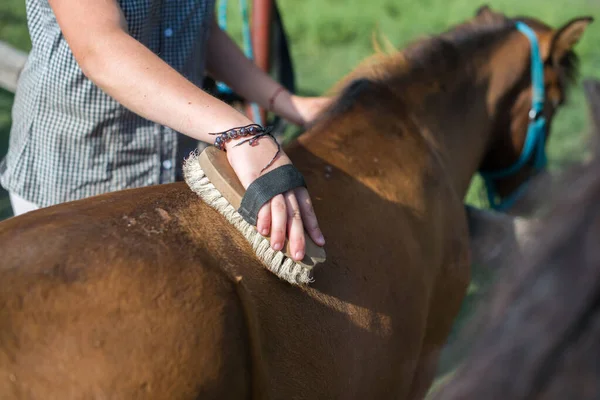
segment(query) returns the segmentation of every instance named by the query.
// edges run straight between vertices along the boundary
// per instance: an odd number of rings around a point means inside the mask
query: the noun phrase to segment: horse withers
[[[357,69],[330,109],[325,112],[316,124],[286,150],[307,181],[327,243],[327,261],[315,272],[313,284],[299,287],[287,284],[263,268],[245,239],[219,214],[196,197],[184,183],[133,189],[48,207],[0,223],[0,250],[3,259],[0,275],[0,399],[130,398],[163,399],[229,398],[297,399],[301,398],[386,399],[421,399],[429,388],[439,357],[470,280],[468,229],[462,200],[473,176],[479,169],[501,168],[517,160],[527,135],[531,103],[531,40],[516,28],[517,21],[483,7],[474,18],[440,35],[415,43],[403,51]],[[578,18],[555,30],[536,20],[522,18],[539,42],[546,92],[543,115],[549,122],[564,96],[568,77],[573,71],[573,47],[591,19]],[[532,175],[527,164],[517,174],[496,182],[501,197]]]

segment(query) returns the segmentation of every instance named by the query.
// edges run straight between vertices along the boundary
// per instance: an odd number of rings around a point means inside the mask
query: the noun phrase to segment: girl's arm
[[[208,134],[253,123],[247,117],[225,103],[211,96],[190,82],[152,52],[128,34],[126,22],[116,0],[49,0],[63,34],[84,74],[104,91],[125,107],[145,118],[205,142],[212,142],[215,137]],[[308,232],[316,243],[322,245],[324,242],[306,190],[297,189],[275,197],[260,210],[258,228],[263,234],[270,231],[272,247],[277,250],[282,249],[286,231],[289,231],[290,246],[297,260],[304,256],[303,225],[307,226]],[[246,187],[259,176],[263,167],[271,160],[276,148],[271,140],[261,138],[259,146],[252,147],[245,145],[233,148],[235,141],[228,143],[227,155],[242,184]],[[291,163],[283,152],[270,169]]]
[[[298,125],[304,126],[313,119],[316,113],[325,107],[329,102],[328,98],[315,97],[311,98],[294,96],[244,55],[235,42],[218,25],[213,18],[208,44],[207,69],[213,77],[227,84],[237,93],[246,99],[253,102]]]

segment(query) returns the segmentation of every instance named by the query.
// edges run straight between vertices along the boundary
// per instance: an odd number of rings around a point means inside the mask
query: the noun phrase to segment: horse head
[[[483,25],[496,23],[500,20],[508,20],[514,27],[513,32],[488,61],[491,68],[506,71],[496,76],[490,87],[490,98],[500,97],[497,104],[504,105],[497,108],[495,128],[490,137],[490,144],[480,167],[480,172],[486,186],[490,207],[503,211],[510,209],[523,192],[531,178],[545,170],[547,162],[546,148],[553,119],[559,108],[564,104],[569,84],[573,83],[577,75],[577,56],[573,50],[593,18],[584,16],[572,19],[556,29],[536,19],[525,17],[509,18],[484,6],[477,11],[474,23]],[[507,84],[511,90],[506,90]]]

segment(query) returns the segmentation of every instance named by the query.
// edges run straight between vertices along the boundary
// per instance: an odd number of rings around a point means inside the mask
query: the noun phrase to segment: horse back
[[[0,382],[0,397],[4,399],[21,398],[63,399],[68,398],[145,398],[152,399],[237,398],[248,397],[251,379],[247,331],[242,307],[234,283],[218,264],[216,255],[209,253],[202,243],[193,243],[181,225],[180,214],[190,203],[199,200],[180,184],[129,190],[47,208],[10,219],[0,224],[0,250],[4,257],[0,270]]]

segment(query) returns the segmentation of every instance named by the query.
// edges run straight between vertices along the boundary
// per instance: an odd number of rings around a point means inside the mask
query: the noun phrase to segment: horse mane
[[[375,53],[364,59],[354,70],[332,87],[331,94],[339,93],[338,99],[329,109],[329,114],[337,115],[345,111],[356,101],[360,94],[374,94],[384,87],[394,91],[399,96],[404,97],[403,89],[412,85],[438,87],[442,81],[470,78],[469,72],[476,61],[472,56],[475,52],[484,48],[493,48],[494,44],[506,37],[507,33],[515,30],[515,22],[518,20],[547,29],[552,29],[528,18],[510,18],[498,13],[474,18],[438,35],[426,36],[408,44],[403,51],[391,51],[392,47],[388,40],[385,46],[387,51],[382,51],[380,45],[374,41]],[[565,84],[574,82],[578,76],[579,60],[574,51],[570,51],[560,62],[561,73],[566,77]],[[377,107],[377,104],[370,103],[372,107]]]
[[[562,194],[552,203],[547,215],[537,227],[532,248],[528,250],[523,262],[508,264],[494,284],[487,301],[482,303],[469,333],[472,351],[453,379],[438,391],[435,398],[447,400],[470,398],[514,400],[519,399],[595,399],[600,397],[600,386],[597,382],[600,368],[597,357],[600,352],[600,251],[598,245],[600,230],[600,153],[596,137],[594,143],[595,157],[591,162],[571,168],[552,192]],[[600,113],[600,84],[597,84],[592,113],[596,118]],[[594,126],[600,136],[600,126]]]
[[[388,40],[386,47],[387,52],[382,51],[378,44],[375,45],[376,52],[364,60],[349,74],[334,86],[329,94],[338,94],[334,102],[314,121],[311,126],[320,125],[324,130],[333,121],[349,112],[352,108],[359,105],[365,111],[371,110],[379,116],[385,109],[392,110],[396,118],[417,122],[412,105],[420,103],[419,98],[428,93],[450,92],[454,86],[466,83],[471,86],[472,72],[477,61],[474,56],[483,49],[492,49],[494,44],[506,37],[506,33],[515,29],[514,22],[500,14],[491,18],[478,17],[455,27],[442,34],[422,38],[410,44],[402,51],[390,52],[391,46]],[[418,132],[432,149],[439,149],[438,140],[425,130]],[[480,59],[484,60],[483,53]]]
[[[394,83],[398,78],[413,74],[417,72],[425,73],[429,76],[434,76],[441,70],[447,73],[449,68],[453,70],[472,55],[473,49],[479,49],[494,42],[506,32],[514,29],[514,23],[505,17],[499,17],[491,21],[483,22],[477,19],[472,20],[456,26],[441,34],[422,37],[410,43],[402,51],[391,51],[389,40],[386,48],[387,52],[381,51],[378,44],[375,44],[376,52],[366,58],[349,74],[334,86],[334,92],[338,92],[348,87],[356,79],[367,79],[385,85]]]

